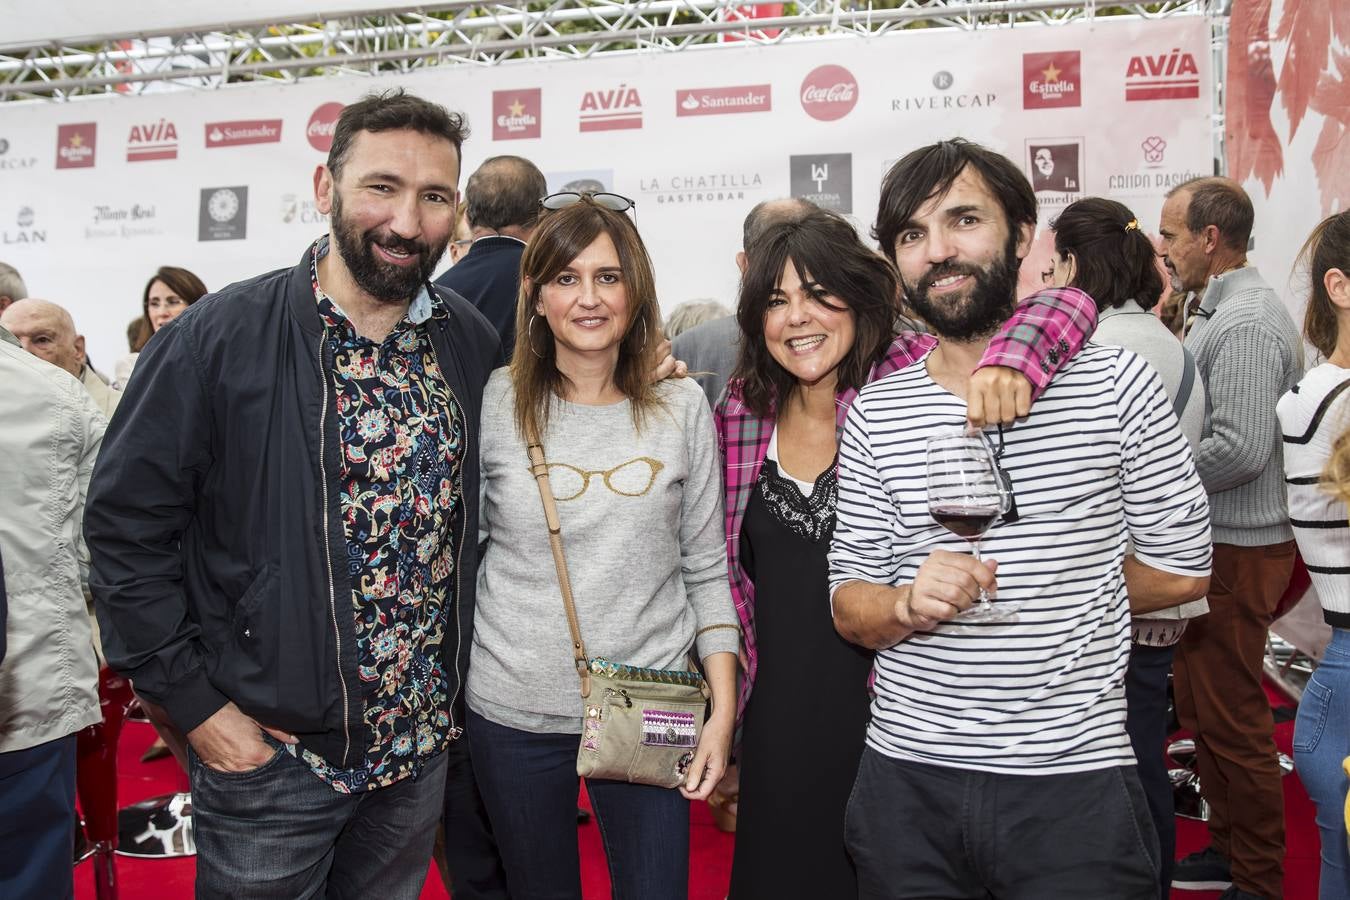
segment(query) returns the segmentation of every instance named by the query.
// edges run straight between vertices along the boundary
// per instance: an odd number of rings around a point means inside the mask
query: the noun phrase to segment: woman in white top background
[[[1344,464],[1339,479],[1331,460],[1346,457],[1350,440],[1350,211],[1342,211],[1317,225],[1299,256],[1309,270],[1311,289],[1304,324],[1304,336],[1326,361],[1312,368],[1279,402],[1278,413],[1283,434],[1284,460],[1291,524],[1333,637],[1300,700],[1293,743],[1297,771],[1316,805],[1321,844],[1320,899],[1329,900],[1350,899],[1350,858],[1344,814],[1348,780],[1341,764],[1350,754],[1350,510],[1345,502],[1350,489]]]

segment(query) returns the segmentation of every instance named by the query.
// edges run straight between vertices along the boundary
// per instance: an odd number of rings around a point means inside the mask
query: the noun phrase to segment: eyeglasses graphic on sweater
[[[584,470],[566,463],[548,463],[549,477],[555,500],[561,502],[577,499],[587,491],[593,477],[600,476],[607,488],[614,493],[626,497],[638,497],[646,495],[653,485],[657,475],[665,467],[661,461],[643,456],[629,460],[609,470]]]

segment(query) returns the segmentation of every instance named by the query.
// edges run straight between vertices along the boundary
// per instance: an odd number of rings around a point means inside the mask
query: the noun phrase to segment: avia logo
[[[859,94],[857,81],[848,69],[835,65],[825,65],[817,68],[807,75],[801,86],[800,100],[805,112],[813,118],[823,121],[833,121],[844,117],[856,106]]]
[[[178,136],[175,125],[170,121],[162,118],[156,122],[147,124],[132,124],[128,138],[126,150],[126,160],[130,162],[175,159],[178,154]]]
[[[691,89],[677,89],[676,94],[676,117],[745,113],[770,111],[772,107],[771,85],[766,84],[740,86]]]
[[[60,169],[93,167],[95,163],[96,137],[97,124],[92,122],[59,126],[57,157],[55,168]]]
[[[306,137],[310,145],[316,150],[327,153],[331,148],[338,119],[344,107],[342,103],[328,102],[316,108],[309,119],[306,130]]]
[[[540,138],[541,134],[541,88],[513,91],[493,91],[493,140],[504,140]]]
[[[268,120],[246,120],[211,123],[205,124],[206,148],[215,148],[254,144],[279,142],[281,138],[282,119],[270,119]]]
[[[615,89],[603,91],[588,91],[583,96],[580,107],[579,128],[580,132],[639,129],[643,126],[642,104],[637,89],[620,83]]]
[[[1170,53],[1157,56],[1135,56],[1130,59],[1125,78],[1125,100],[1130,101],[1181,99],[1199,99],[1200,81],[1198,69],[1194,56],[1175,47]]]
[[[1023,55],[1024,84],[1023,109],[1081,107],[1081,55],[1080,51],[1050,53],[1028,53]]]

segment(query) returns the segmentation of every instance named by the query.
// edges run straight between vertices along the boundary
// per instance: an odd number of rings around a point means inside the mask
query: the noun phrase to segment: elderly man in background
[[[65,370],[79,380],[106,418],[110,418],[121,396],[90,364],[86,353],[84,336],[77,332],[73,319],[67,310],[55,303],[38,299],[22,299],[12,302],[0,315],[0,323],[14,335],[23,349]]]
[[[81,585],[87,578],[87,556],[79,533],[85,496],[106,423],[91,398],[70,375],[27,354],[8,330],[0,329],[0,423],[0,550],[4,558],[2,595],[7,599],[6,652],[0,667],[0,872],[0,898],[68,898],[73,896],[73,839],[75,832],[76,733],[100,720],[96,659]]]
[[[27,288],[20,274],[13,266],[0,261],[0,313],[3,313],[6,308],[14,302],[27,298]]]
[[[1191,292],[1184,343],[1195,359],[1208,396],[1205,421],[1194,459],[1213,512],[1214,558],[1208,615],[1192,622],[1180,640],[1174,666],[1175,705],[1182,726],[1194,733],[1202,792],[1210,807],[1210,846],[1177,862],[1172,886],[1196,890],[1227,889],[1223,900],[1278,900],[1282,895],[1284,839],[1283,797],[1269,702],[1262,685],[1263,658],[1274,609],[1290,579],[1295,551],[1286,498],[1277,402],[1298,381],[1302,371],[1302,341],[1282,300],[1245,257],[1255,215],[1249,198],[1237,182],[1209,176],[1184,183],[1170,191],[1161,213],[1162,248],[1174,291]]]

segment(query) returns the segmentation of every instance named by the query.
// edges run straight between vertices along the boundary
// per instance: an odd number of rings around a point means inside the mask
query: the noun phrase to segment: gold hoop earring
[[[538,319],[538,315],[532,315],[527,328],[527,343],[531,352],[539,358],[544,359],[544,355],[537,350],[533,338],[533,326]]]
[[[645,319],[640,319],[639,321],[642,328],[642,337],[639,348],[639,352],[644,352],[647,344],[647,328]]]

